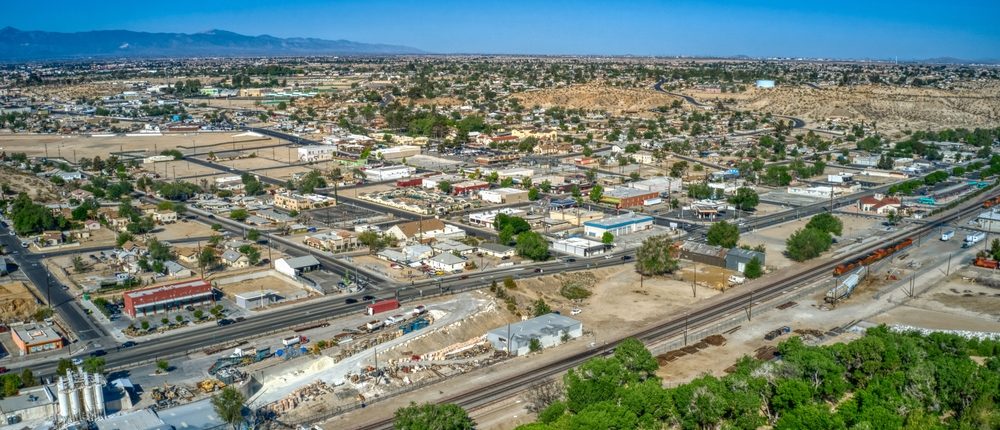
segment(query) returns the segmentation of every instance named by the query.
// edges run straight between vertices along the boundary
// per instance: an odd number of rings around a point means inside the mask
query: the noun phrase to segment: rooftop
[[[284,258],[285,262],[291,267],[295,269],[303,268],[308,267],[319,266],[320,262],[312,255],[308,255],[304,256],[289,258]]]
[[[533,338],[537,338],[543,335],[554,335],[561,331],[568,332],[570,328],[582,323],[574,319],[559,314],[551,313],[524,321],[493,329],[489,333],[506,338],[509,334],[511,339],[521,342],[526,342]]]
[[[35,344],[52,342],[61,339],[61,336],[52,327],[36,324],[28,324],[30,325],[15,326],[13,329],[17,336],[26,344]]]
[[[583,225],[588,226],[609,229],[637,223],[641,222],[652,221],[652,217],[645,215],[641,215],[631,212],[623,214],[598,220],[586,221]]]

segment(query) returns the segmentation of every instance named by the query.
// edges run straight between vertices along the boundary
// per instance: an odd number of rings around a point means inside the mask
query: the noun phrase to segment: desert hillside
[[[629,112],[641,112],[661,106],[670,104],[675,100],[680,100],[680,98],[657,92],[650,89],[641,89],[618,88],[596,83],[590,83],[561,88],[545,89],[511,94],[511,98],[518,99],[523,106],[530,108],[537,106],[545,108],[556,106],[575,109],[598,110],[606,111],[612,114],[619,114]]]

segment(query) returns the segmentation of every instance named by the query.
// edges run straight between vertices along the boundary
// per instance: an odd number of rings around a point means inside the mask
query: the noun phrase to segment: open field
[[[528,108],[539,106],[546,108],[556,106],[575,109],[604,110],[614,113],[635,112],[643,112],[660,106],[667,105],[680,98],[646,89],[629,89],[617,88],[598,83],[593,83],[560,88],[523,92],[512,94],[509,98],[518,99],[522,105]]]
[[[92,158],[96,156],[106,158],[113,152],[123,151],[141,157],[159,154],[162,150],[175,149],[181,147],[193,148],[197,145],[199,154],[214,150],[230,149],[234,141],[238,149],[278,144],[278,140],[252,136],[232,137],[240,132],[214,133],[170,134],[159,136],[136,137],[118,136],[95,137],[78,135],[48,135],[0,134],[0,148],[7,152],[24,152],[30,157],[44,156],[61,157],[71,162],[75,162],[81,158]]]
[[[802,228],[808,223],[809,219],[802,219],[786,223],[765,229],[742,235],[739,242],[753,246],[764,244],[766,248],[766,266],[778,269],[789,267],[796,263],[784,256],[785,245],[787,238],[796,231]],[[843,233],[837,240],[843,244],[849,243],[860,237],[868,237],[878,225],[877,220],[867,217],[837,214],[843,223]],[[836,250],[836,243],[832,249]]]

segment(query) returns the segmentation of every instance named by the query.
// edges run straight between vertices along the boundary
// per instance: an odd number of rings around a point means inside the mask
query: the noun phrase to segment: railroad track
[[[898,232],[873,245],[861,249],[846,258],[829,261],[785,278],[737,294],[713,306],[694,310],[683,317],[675,318],[596,348],[576,353],[557,362],[533,369],[488,387],[469,390],[442,399],[439,403],[454,403],[469,411],[513,397],[536,381],[552,377],[577,366],[591,358],[611,354],[618,343],[627,338],[634,337],[646,343],[683,334],[685,330],[707,325],[757,302],[764,302],[779,296],[816,277],[830,274],[838,264],[870,253],[889,243],[910,237],[916,239],[943,225],[960,218],[978,209],[987,198],[979,198],[949,214],[941,215],[911,231]],[[359,427],[363,430],[392,429],[392,418],[387,418]]]

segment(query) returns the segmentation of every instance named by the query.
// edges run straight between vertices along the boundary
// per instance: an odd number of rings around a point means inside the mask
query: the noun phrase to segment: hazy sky
[[[406,45],[436,53],[699,55],[732,55],[846,58],[884,58],[917,59],[948,56],[969,59],[1000,59],[1000,1],[882,1],[878,0],[776,1],[533,1],[511,0],[419,1],[199,0],[172,0],[167,2],[50,0],[45,2],[11,1],[4,4],[0,25],[27,30],[72,31],[111,29],[162,32],[198,32],[216,28],[251,35],[268,34],[281,37],[311,37]]]

